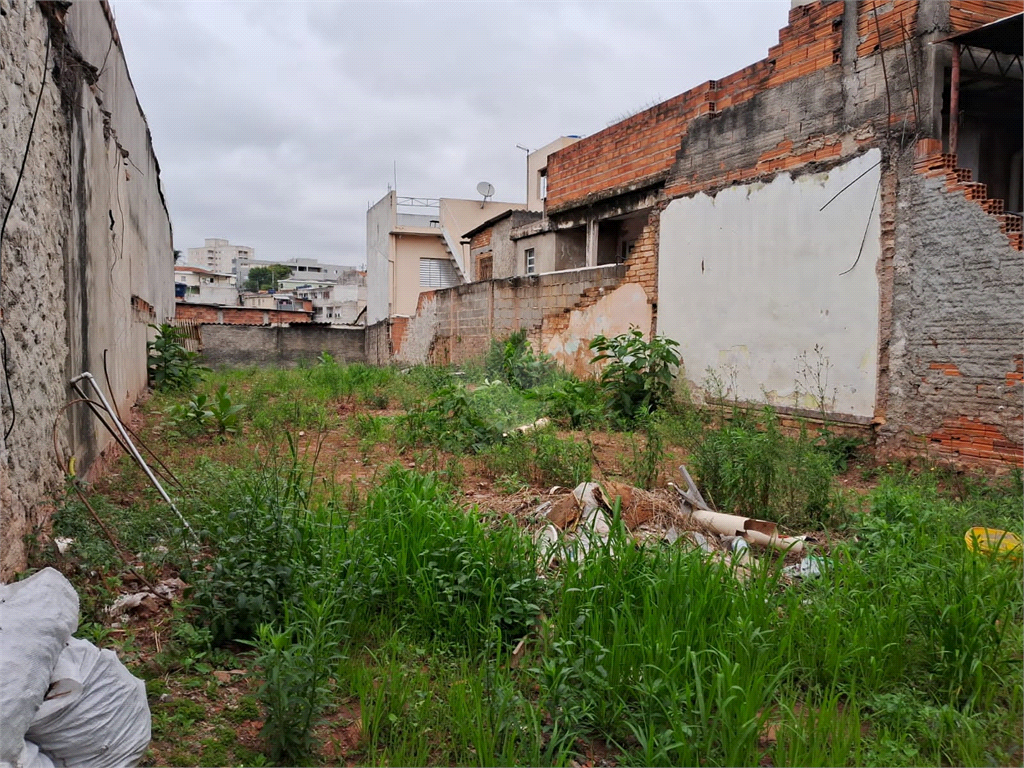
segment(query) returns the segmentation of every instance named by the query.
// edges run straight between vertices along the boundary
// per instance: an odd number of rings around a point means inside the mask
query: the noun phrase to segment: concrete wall
[[[440,226],[450,239],[450,245],[455,247],[460,265],[466,280],[471,281],[475,279],[469,257],[469,246],[462,244],[463,235],[490,219],[508,210],[520,210],[525,208],[524,204],[490,200],[490,201],[443,198],[439,202],[439,212]]]
[[[659,280],[661,294],[677,298],[659,306],[659,332],[679,341],[687,378],[699,385],[707,368],[735,371],[737,389],[732,394],[741,399],[814,409],[820,407],[798,373],[802,354],[816,359],[815,346],[831,365],[828,384],[829,410],[870,420],[874,416],[877,355],[879,295],[875,269],[880,257],[880,151],[873,150],[825,173],[799,175],[779,174],[771,182],[729,187],[712,197],[703,193],[672,201],[662,214]],[[840,204],[819,209],[845,187]]]
[[[367,214],[367,322],[371,324],[376,323],[389,317],[392,292],[391,258],[393,259],[390,233],[395,225],[395,194],[392,190],[373,206]]]
[[[555,271],[555,234],[547,232],[522,238],[515,241],[516,257],[519,274],[526,274],[526,258],[525,251],[530,248],[534,249],[535,274],[545,273]]]
[[[303,362],[312,362],[323,352],[329,353],[338,363],[365,362],[364,329],[340,329],[311,324],[298,326],[272,328],[256,326],[222,325],[202,325],[201,330],[204,362],[212,366],[233,366],[266,365],[291,367]]]
[[[3,243],[0,299],[16,419],[9,439],[0,445],[0,510],[2,514],[0,577],[25,564],[21,537],[35,527],[46,527],[50,493],[59,490],[63,479],[54,461],[51,433],[55,413],[72,395],[67,380],[85,369],[102,376],[105,349],[113,397],[124,412],[145,389],[147,324],[174,316],[172,234],[146,120],[138,103],[107,7],[99,2],[78,2],[65,12],[48,5],[52,26],[36,2],[4,3],[5,16],[0,16],[0,205],[5,210],[12,194],[42,76],[47,37],[51,34],[46,85],[23,179]],[[57,426],[63,455],[75,455],[80,474],[88,472],[110,440],[85,410],[73,409]],[[11,409],[4,395],[5,424],[10,424]]]

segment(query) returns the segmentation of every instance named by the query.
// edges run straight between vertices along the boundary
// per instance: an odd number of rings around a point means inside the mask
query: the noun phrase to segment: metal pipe
[[[960,47],[959,43],[953,43],[953,55],[951,69],[950,96],[948,153],[956,156],[957,150],[959,114],[960,61]]]
[[[97,383],[95,377],[88,370],[71,379],[71,384],[75,385],[84,378],[88,380],[99,397],[104,409],[110,417],[133,457],[142,468],[165,501],[169,505],[192,536],[197,538],[193,529],[177,508],[130,438],[125,428],[110,405],[104,393]]]

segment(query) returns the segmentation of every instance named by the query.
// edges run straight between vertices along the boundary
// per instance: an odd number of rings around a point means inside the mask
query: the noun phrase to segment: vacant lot
[[[964,532],[977,525],[1021,533],[1021,476],[987,480],[929,465],[875,467],[858,461],[855,441],[809,430],[785,434],[770,411],[701,410],[657,382],[657,371],[609,346],[609,361],[623,367],[604,384],[566,377],[515,339],[496,345],[477,368],[400,370],[338,365],[326,357],[297,370],[212,371],[199,379],[172,371],[141,413],[140,437],[165,466],[156,465],[196,536],[190,536],[134,464],[123,458],[100,484],[82,490],[117,542],[116,548],[77,495],[70,493],[55,517],[53,535],[74,539],[61,555],[53,544],[38,548],[37,562],[55,564],[74,580],[82,596],[82,636],[116,650],[135,673],[148,680],[154,739],[148,762],[155,765],[365,764],[416,765],[1020,765],[1022,758],[1022,572],[1019,558],[970,551]],[[709,553],[685,534],[674,490],[680,463],[687,464],[705,498],[718,509],[777,522],[784,532],[806,534],[819,575],[800,579],[782,571],[800,557],[762,550],[749,558],[710,536]],[[568,491],[590,479],[603,485],[610,531],[583,553]],[[174,601],[150,600],[116,618],[104,610],[116,597],[177,577],[188,586]],[[553,509],[561,509],[565,548],[543,549],[533,540]]]

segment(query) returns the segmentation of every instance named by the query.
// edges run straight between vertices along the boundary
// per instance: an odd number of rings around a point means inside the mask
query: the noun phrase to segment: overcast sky
[[[764,58],[787,19],[789,0],[719,0],[544,2],[298,2],[194,2],[159,0],[113,0],[116,21],[137,93],[150,125],[178,250],[201,245],[204,237],[220,237],[255,248],[257,258],[313,257],[337,263],[365,262],[365,212],[397,180],[399,195],[476,198],[475,185],[485,179],[496,186],[495,200],[525,202],[525,154],[515,144],[535,149],[562,135],[589,135],[630,113]]]

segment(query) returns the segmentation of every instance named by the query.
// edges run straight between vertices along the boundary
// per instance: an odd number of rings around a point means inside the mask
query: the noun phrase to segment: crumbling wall
[[[87,369],[103,380],[104,362],[111,382],[110,398],[124,410],[145,390],[147,324],[173,317],[173,257],[170,226],[148,128],[133,89],[109,8],[105,2],[60,3],[6,2],[0,21],[0,202],[4,211],[11,199],[46,59],[47,79],[25,171],[0,252],[0,293],[15,421],[0,464],[0,511],[3,517],[0,577],[25,565],[22,537],[36,527],[46,527],[51,495],[59,489],[63,478],[53,456],[53,425],[63,457],[75,456],[79,473],[84,475],[112,441],[85,409],[74,408],[57,418],[60,408],[73,396],[68,379]],[[5,418],[12,411],[4,390]]]
[[[1024,336],[1024,253],[1013,245],[1020,240],[1007,235],[1003,218],[986,211],[981,202],[966,197],[976,192],[969,184],[951,183],[951,170],[914,162],[909,156],[900,164],[893,285],[892,329],[889,344],[889,385],[885,423],[879,430],[880,448],[891,453],[926,449],[943,458],[979,464],[1024,464],[1022,413],[1024,407],[1021,340]],[[954,167],[952,156],[938,156],[938,162]]]
[[[34,3],[24,1],[4,4],[5,16],[0,16],[0,219],[10,205],[41,86],[46,58],[46,81],[21,184],[0,247],[0,324],[5,338],[6,382],[1,388],[3,428],[0,432],[0,581],[25,564],[24,535],[47,523],[50,495],[60,488],[62,475],[53,457],[51,430],[59,408],[67,399],[65,370],[68,351],[63,248],[69,233],[71,169],[66,160],[70,153],[70,135],[53,69],[58,50],[47,51],[47,22]],[[67,435],[58,433],[61,450],[68,451]]]
[[[408,318],[393,318],[390,333],[392,360],[405,364],[426,363],[447,364],[479,359],[486,351],[492,338],[501,338],[524,328],[535,345],[541,345],[545,327],[552,317],[570,314],[577,306],[594,304],[593,298],[617,287],[626,273],[626,267],[620,265],[583,270],[483,281],[421,294],[416,315]]]
[[[869,421],[874,417],[878,333],[879,295],[875,266],[880,256],[880,150],[872,150],[824,173],[798,175],[778,174],[771,182],[732,186],[712,195],[701,194],[672,201],[662,215],[660,286],[664,294],[678,297],[659,309],[659,331],[680,342],[687,379],[699,386],[709,368],[734,386],[733,397],[813,410],[820,408]],[[820,390],[800,372],[809,365],[828,377]]]

